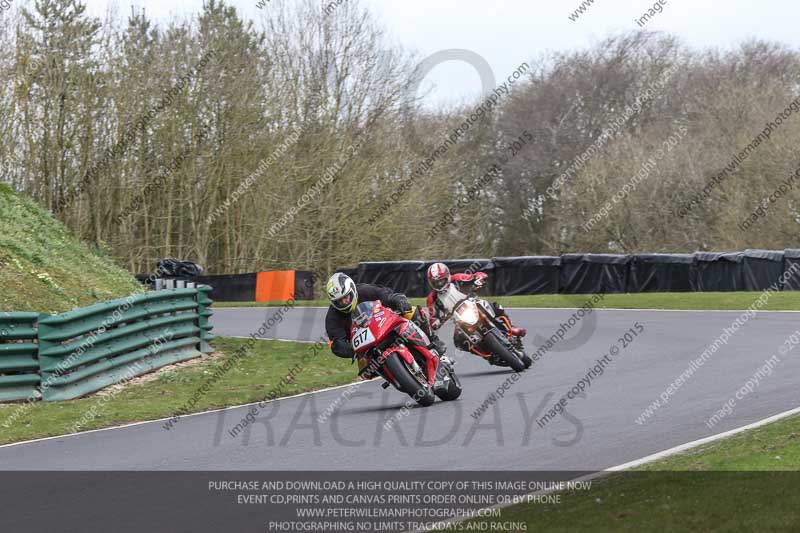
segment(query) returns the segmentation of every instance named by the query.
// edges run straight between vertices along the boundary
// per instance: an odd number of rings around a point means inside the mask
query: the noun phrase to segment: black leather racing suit
[[[352,358],[354,354],[350,339],[350,335],[352,319],[351,314],[342,312],[330,305],[325,320],[326,333],[332,342],[331,349],[336,356],[344,358]],[[383,305],[400,314],[410,311],[412,307],[405,294],[392,292],[391,288],[369,284],[357,284],[358,302],[373,301],[380,301]],[[444,354],[443,345],[432,331],[427,320],[420,317],[419,310],[415,315],[413,321],[422,328],[440,351]]]
[[[332,342],[331,349],[336,356],[344,358],[353,358],[354,352],[350,340],[351,321],[351,314],[342,312],[330,305],[325,320],[326,333]],[[406,312],[412,308],[406,296],[400,293],[394,293],[390,288],[369,284],[357,284],[358,302],[373,301],[379,301],[385,306],[397,312]]]

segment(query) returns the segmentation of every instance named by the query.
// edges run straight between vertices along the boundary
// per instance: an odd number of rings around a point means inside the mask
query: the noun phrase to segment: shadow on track
[[[498,369],[496,370],[488,370],[477,372],[462,373],[458,373],[458,376],[462,378],[471,377],[497,376],[505,375],[514,373],[514,371],[510,369]]]

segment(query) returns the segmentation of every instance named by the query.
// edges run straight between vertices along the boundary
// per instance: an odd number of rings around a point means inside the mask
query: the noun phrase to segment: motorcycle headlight
[[[463,324],[470,326],[477,324],[479,317],[478,309],[474,302],[466,301],[454,313],[457,321]]]

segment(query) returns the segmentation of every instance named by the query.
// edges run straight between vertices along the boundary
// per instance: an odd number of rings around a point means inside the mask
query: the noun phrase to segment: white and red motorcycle
[[[497,316],[492,305],[487,301],[472,295],[463,294],[452,282],[447,288],[438,294],[438,301],[445,314],[443,322],[452,317],[455,325],[455,337],[456,345],[468,346],[470,352],[483,358],[494,365],[511,367],[515,372],[521,372],[530,367],[533,361],[525,352],[524,346],[521,338],[512,334],[510,323],[506,317]],[[434,324],[437,329],[442,324]]]

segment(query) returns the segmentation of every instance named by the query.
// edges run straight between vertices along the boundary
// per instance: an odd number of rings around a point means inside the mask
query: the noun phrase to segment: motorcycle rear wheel
[[[437,396],[443,401],[453,401],[460,397],[462,392],[462,388],[460,380],[452,369],[448,369],[446,373],[450,379],[448,381],[448,385],[446,389],[438,393]]]

